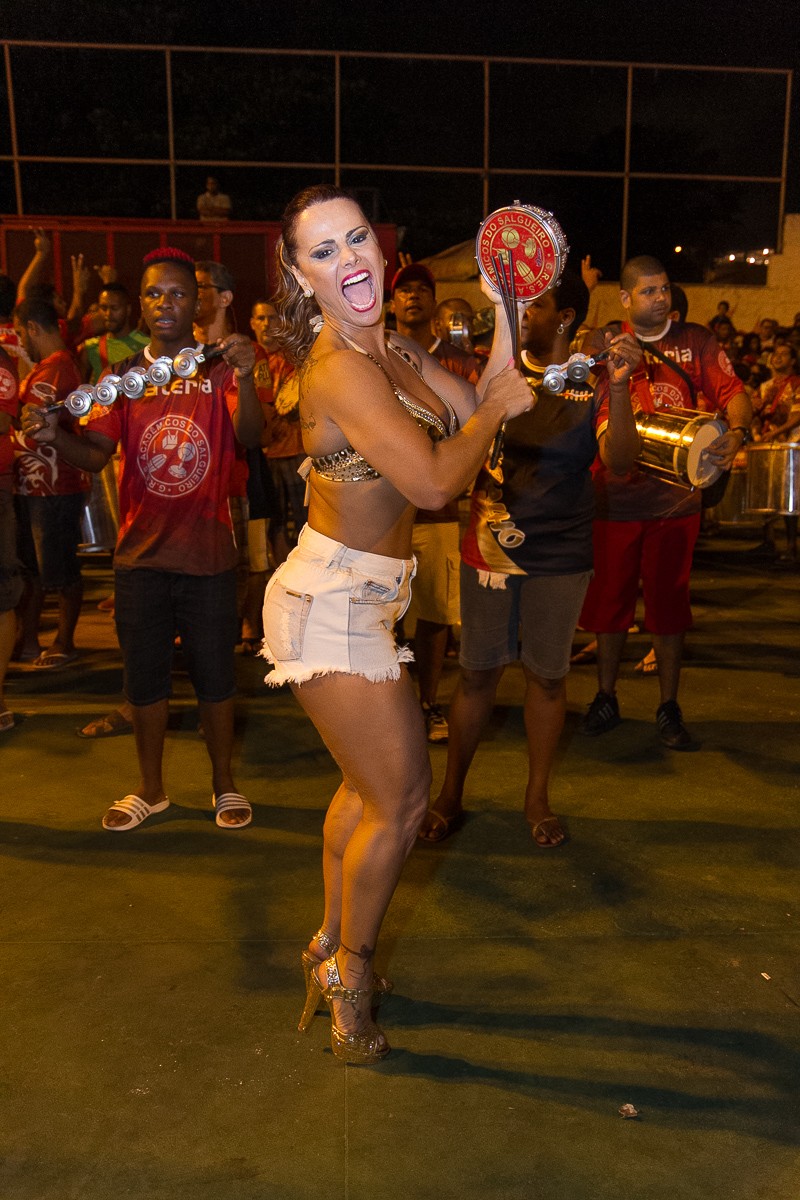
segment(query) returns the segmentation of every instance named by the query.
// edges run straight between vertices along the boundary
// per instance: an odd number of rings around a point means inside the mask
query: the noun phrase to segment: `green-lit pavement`
[[[468,780],[469,820],[451,840],[414,849],[387,919],[378,964],[397,988],[380,1017],[394,1051],[375,1068],[344,1068],[330,1053],[328,1016],[318,1016],[305,1036],[295,1031],[303,1000],[299,952],[320,921],[320,823],[336,780],[332,763],[288,692],[268,693],[258,660],[241,659],[237,783],[254,804],[254,824],[241,833],[214,825],[207,762],[186,677],[179,673],[166,757],[170,809],[129,834],[101,830],[101,814],[136,782],[131,736],[82,742],[74,729],[111,708],[122,678],[110,620],[93,607],[108,588],[108,572],[90,563],[79,662],[58,673],[14,672],[8,677],[8,705],[25,720],[0,739],[3,802],[2,941],[3,1042],[0,1200],[439,1200],[797,1200],[800,1196],[800,890],[797,867],[800,847],[800,574],[774,572],[747,552],[753,543],[727,537],[702,544],[695,583],[697,629],[691,634],[680,703],[700,751],[680,754],[661,747],[654,729],[659,686],[632,669],[649,645],[644,635],[631,637],[618,691],[624,723],[607,735],[585,739],[576,727],[597,686],[593,667],[578,667],[569,678],[570,714],[553,787],[553,805],[569,827],[570,843],[557,851],[536,849],[520,811],[526,766],[519,669],[506,671],[496,713]],[[445,749],[432,749],[436,780],[444,773]],[[626,1102],[640,1111],[635,1120],[618,1115]],[[445,701],[457,676],[447,669]]]

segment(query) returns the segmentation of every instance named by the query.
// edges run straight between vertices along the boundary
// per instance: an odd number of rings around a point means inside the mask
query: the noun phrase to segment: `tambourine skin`
[[[535,298],[558,284],[566,264],[569,247],[562,229],[552,213],[544,209],[515,202],[490,214],[481,225],[476,240],[476,257],[481,273],[494,290],[499,290],[493,259],[496,254],[513,264],[517,299],[524,302]]]

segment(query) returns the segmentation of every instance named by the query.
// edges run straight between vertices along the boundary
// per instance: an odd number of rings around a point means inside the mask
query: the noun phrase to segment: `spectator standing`
[[[29,576],[21,616],[20,656],[40,669],[57,669],[78,657],[73,638],[82,603],[82,578],[77,551],[81,536],[80,521],[85,494],[90,488],[89,474],[61,455],[54,445],[43,445],[18,433],[15,448],[15,475],[23,562]],[[20,387],[20,403],[39,408],[65,399],[81,383],[76,363],[64,345],[55,308],[41,299],[27,299],[16,307],[14,322],[19,341],[35,365]],[[58,591],[58,624],[55,639],[47,650],[40,650],[39,631],[44,592]],[[79,422],[64,409],[51,415],[53,423],[79,440]]]
[[[229,220],[232,206],[230,197],[220,191],[219,181],[216,177],[209,175],[206,180],[206,190],[198,197],[196,205],[199,219],[204,222],[219,222]]]
[[[127,831],[169,806],[161,774],[174,640],[179,633],[189,674],[197,695],[207,749],[212,766],[213,803],[218,826],[241,829],[253,818],[249,802],[237,791],[232,777],[234,658],[237,629],[235,572],[237,557],[228,504],[236,441],[257,445],[264,420],[253,380],[255,357],[250,340],[234,333],[224,339],[225,358],[203,362],[195,376],[148,388],[139,400],[120,396],[111,408],[94,407],[82,438],[29,405],[21,417],[26,434],[86,470],[101,471],[119,443],[122,451],[120,482],[121,527],[114,560],[117,629],[123,653],[126,698],[131,702],[140,774],[138,789],[111,805],[102,822],[108,830]],[[193,261],[181,251],[164,248],[145,258],[140,304],[152,341],[128,365],[148,365],[161,356],[173,357],[190,342],[198,295]]]

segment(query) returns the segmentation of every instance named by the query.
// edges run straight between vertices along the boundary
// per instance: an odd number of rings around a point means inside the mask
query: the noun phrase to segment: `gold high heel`
[[[331,1045],[334,1055],[346,1063],[366,1065],[381,1061],[389,1052],[390,1048],[381,1029],[371,1019],[361,1031],[347,1032],[338,1026],[333,1003],[339,1002],[356,1006],[367,996],[372,999],[373,989],[354,989],[345,987],[340,980],[335,954],[322,964],[328,985],[323,989],[314,968],[310,973],[305,1004],[298,1028],[302,1033],[306,1030],[316,1012],[320,997],[327,1003],[331,1016]]]
[[[375,973],[373,980],[373,992],[372,1015],[375,1016],[381,1004],[393,991],[393,982]],[[308,949],[304,949],[301,954],[301,962],[307,995],[310,984],[310,978],[314,970],[323,960],[317,959]],[[333,956],[339,950],[339,945],[324,928],[320,928],[311,940],[316,942],[322,947],[326,954],[326,958]]]

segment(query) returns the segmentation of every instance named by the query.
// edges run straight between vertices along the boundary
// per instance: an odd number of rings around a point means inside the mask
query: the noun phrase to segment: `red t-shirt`
[[[635,407],[644,408],[648,403],[651,411],[679,408],[688,409],[724,410],[733,398],[744,391],[742,383],[735,374],[727,356],[707,328],[694,323],[670,324],[662,337],[654,341],[639,340],[644,350],[643,362],[631,378],[631,392]],[[625,476],[613,475],[598,458],[593,471],[598,518],[610,520],[647,520],[690,515],[701,510],[701,492],[674,485],[638,467]],[[603,349],[606,329],[615,334],[620,332],[619,323],[589,333],[583,348],[586,353],[596,353]],[[673,368],[648,352],[650,345],[677,363],[691,379],[695,390],[694,396],[685,379]]]
[[[279,352],[266,352],[270,381],[270,392],[268,416],[268,440],[264,451],[268,459],[294,457],[304,453],[299,416],[299,392],[298,381],[291,363]]]
[[[56,452],[52,445],[38,443],[24,437],[21,431],[17,431],[15,441],[15,471],[17,491],[20,495],[35,496],[65,495],[88,491],[92,485],[89,474],[70,464]],[[20,403],[41,406],[65,399],[81,382],[78,368],[71,354],[66,349],[55,352],[36,364],[20,385]],[[71,433],[81,436],[81,427],[77,419],[63,409],[59,412],[59,424]]]
[[[93,407],[86,428],[120,444],[121,462],[119,483],[120,529],[114,561],[116,568],[145,568],[191,575],[212,575],[234,568],[238,561],[229,508],[236,442],[232,418],[239,402],[234,371],[219,359],[202,365],[194,379],[175,379],[163,387],[148,387],[141,399],[118,398],[110,408]],[[137,364],[144,357],[138,354],[126,366]]]
[[[19,406],[18,396],[19,390],[17,360],[0,349],[0,412],[8,414],[12,421],[17,417]],[[0,488],[7,491],[13,490],[14,441],[13,432],[10,427],[6,433],[0,433]]]

